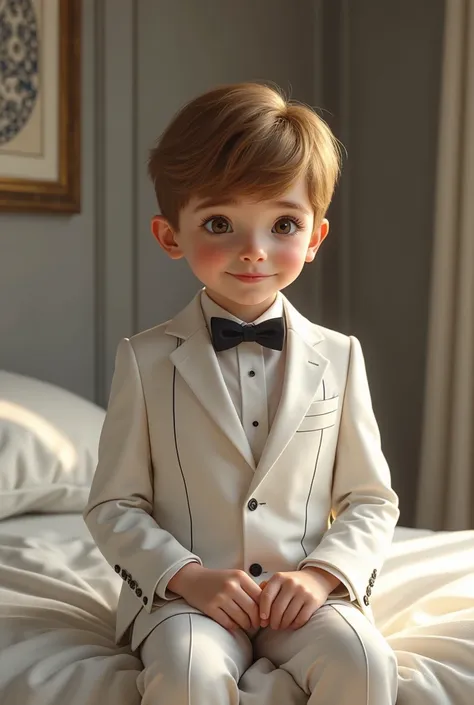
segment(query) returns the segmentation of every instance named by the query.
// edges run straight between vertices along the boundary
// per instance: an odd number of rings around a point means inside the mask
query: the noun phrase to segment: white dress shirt
[[[226,386],[241,422],[252,450],[256,464],[258,464],[276,413],[281,395],[286,357],[285,344],[282,351],[266,348],[255,342],[242,342],[238,346],[216,353],[220,369]],[[222,308],[211,299],[204,290],[201,295],[201,305],[209,332],[211,328],[211,317],[226,318],[241,324],[245,323]],[[283,316],[283,305],[280,293],[270,308],[252,323],[258,324],[269,319]]]
[[[238,346],[216,353],[220,369],[226,386],[241,422],[252,450],[256,465],[259,461],[275,416],[281,395],[284,376],[286,355],[286,333],[282,352],[261,346],[258,342],[242,342]],[[239,323],[245,323],[215,303],[203,289],[201,296],[201,306],[210,335],[212,317],[226,318]],[[178,571],[194,559],[186,559],[181,564],[173,566],[161,579],[156,588],[156,594],[165,599],[171,599],[176,596],[167,589],[167,584]],[[344,583],[344,578],[337,570],[322,563],[320,567],[340,580],[341,584],[331,593],[331,597],[344,597],[348,595],[352,601],[356,599],[352,589]],[[276,299],[266,312],[252,322],[256,324],[283,315],[283,305],[281,295],[278,291]],[[311,566],[318,567],[315,562]]]

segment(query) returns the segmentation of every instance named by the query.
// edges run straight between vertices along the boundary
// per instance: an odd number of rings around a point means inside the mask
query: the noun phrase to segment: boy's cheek
[[[303,266],[306,250],[301,250],[301,248],[288,248],[283,252],[279,253],[277,257],[275,257],[275,262],[280,270],[287,271],[295,271],[299,272]]]
[[[200,245],[195,247],[193,254],[193,259],[196,265],[200,267],[219,269],[226,268],[226,264],[228,263],[228,256],[223,248],[205,244],[207,245]]]

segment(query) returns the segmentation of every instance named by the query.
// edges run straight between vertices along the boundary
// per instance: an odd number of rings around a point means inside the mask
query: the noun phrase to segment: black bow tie
[[[212,317],[211,322],[212,343],[216,352],[226,350],[237,346],[243,342],[256,342],[265,347],[281,351],[283,349],[284,333],[283,317],[269,319],[259,324],[241,324],[226,318]]]

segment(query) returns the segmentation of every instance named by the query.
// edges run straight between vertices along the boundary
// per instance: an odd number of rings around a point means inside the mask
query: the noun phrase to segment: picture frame
[[[0,4],[0,211],[78,213],[81,208],[81,111],[80,106],[81,84],[81,0],[4,0]]]

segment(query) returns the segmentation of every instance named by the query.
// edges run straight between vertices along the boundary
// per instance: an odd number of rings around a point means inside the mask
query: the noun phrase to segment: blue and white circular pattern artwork
[[[30,118],[38,96],[39,74],[38,25],[33,0],[0,0],[0,145],[8,143],[21,131]]]

